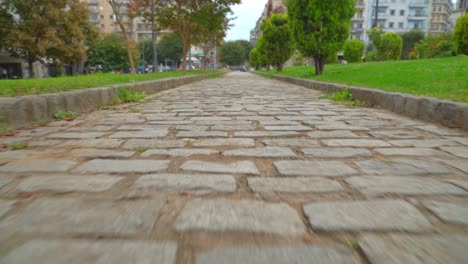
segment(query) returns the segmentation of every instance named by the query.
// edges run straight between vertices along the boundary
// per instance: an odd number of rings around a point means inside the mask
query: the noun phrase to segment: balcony
[[[352,17],[351,21],[364,21],[364,17],[362,16],[360,17]]]
[[[358,9],[364,9],[366,5],[365,6],[365,2],[361,0],[362,1],[357,0],[359,1],[356,1],[355,8]]]
[[[409,15],[408,16],[408,20],[425,20],[427,19],[427,15],[419,14],[411,14]]]
[[[88,0],[87,3],[89,5],[98,5],[99,4],[98,0]]]
[[[428,6],[430,2],[429,0],[411,0],[409,3],[409,7],[417,7]]]
[[[359,34],[364,32],[364,29],[362,28],[353,28],[352,31],[353,34]]]
[[[379,4],[378,2],[379,7],[385,7],[390,5],[391,3],[391,1],[389,0],[379,0]],[[375,0],[373,2],[373,6],[375,7],[377,3],[376,2]]]

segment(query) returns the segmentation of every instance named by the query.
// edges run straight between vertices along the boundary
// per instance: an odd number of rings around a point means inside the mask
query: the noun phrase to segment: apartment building
[[[421,30],[427,34],[442,34],[452,31],[453,25],[450,20],[450,15],[454,9],[451,0],[356,0],[356,13],[351,22],[351,38],[360,40],[369,43],[367,31],[375,26],[382,28],[384,32],[388,32],[403,33],[415,29]]]
[[[122,33],[120,28],[117,24],[115,15],[110,5],[107,0],[84,0],[88,3],[89,15],[90,21],[94,23],[101,33],[105,34],[114,33]],[[123,15],[123,21],[127,27],[127,33],[132,40],[139,41],[151,38],[151,26],[143,17],[130,18],[126,15],[128,11],[127,7],[122,7],[121,11]]]
[[[250,42],[252,46],[256,46],[258,39],[261,35],[261,31],[260,27],[262,22],[270,17],[272,13],[280,13],[282,14],[287,13],[287,8],[284,3],[286,1],[282,0],[268,0],[266,3],[261,15],[257,21],[255,27],[250,32]]]
[[[457,20],[462,16],[467,13],[468,13],[468,0],[458,0],[457,3],[456,3],[453,11],[449,18],[452,25],[456,25]]]

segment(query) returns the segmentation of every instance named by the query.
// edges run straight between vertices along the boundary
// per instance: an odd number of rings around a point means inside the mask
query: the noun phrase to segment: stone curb
[[[457,128],[468,131],[468,104],[432,98],[392,92],[388,92],[380,90],[374,89],[351,86],[343,84],[328,83],[285,76],[255,72],[252,73],[270,77],[274,79],[313,89],[319,90],[326,93],[332,93],[338,91],[342,91],[346,88],[350,89],[354,98],[364,102],[373,107],[377,107],[389,110],[399,114],[422,120],[440,124],[447,127],[453,128]]]
[[[119,88],[125,88],[150,94],[206,79],[210,74],[204,74],[202,75],[194,75],[182,77],[160,79],[160,80],[149,81],[103,87],[85,89],[59,93],[22,96],[18,97],[0,97],[0,125],[4,123],[8,124],[13,128],[18,128],[26,126],[36,122],[42,122],[51,119],[54,113],[58,111],[72,111],[78,113],[83,113],[98,109],[102,105],[111,104],[114,99],[119,97]]]

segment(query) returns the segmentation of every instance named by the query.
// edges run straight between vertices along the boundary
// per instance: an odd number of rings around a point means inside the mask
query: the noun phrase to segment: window
[[[398,26],[400,29],[404,28],[404,23],[403,22],[400,22],[399,21]]]
[[[394,22],[389,22],[389,28],[394,28]]]
[[[101,28],[104,28],[104,24],[101,24]]]
[[[109,18],[112,19],[113,19],[113,15],[110,15]]]
[[[100,15],[100,18],[103,19],[104,19],[104,15]]]
[[[405,10],[400,10],[400,16],[404,16],[405,14]]]
[[[395,10],[391,9],[390,11],[390,15],[394,16],[395,14]]]

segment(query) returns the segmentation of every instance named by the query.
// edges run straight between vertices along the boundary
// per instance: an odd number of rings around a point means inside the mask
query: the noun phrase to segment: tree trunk
[[[28,66],[29,74],[29,78],[34,78],[35,76],[34,77],[33,66],[33,60],[32,58],[28,58]]]
[[[135,74],[136,72],[134,61],[131,50],[130,39],[129,41],[128,36],[125,36],[125,38],[127,49],[128,58],[130,63],[131,71],[132,74]]]
[[[185,40],[185,42],[183,39],[183,52],[182,57],[183,55],[182,62],[182,71],[185,71],[187,66],[187,57],[188,49],[190,48],[190,44],[189,41]]]
[[[326,57],[320,56],[316,56],[318,57],[313,57],[314,61],[315,73],[316,75],[320,75],[323,74],[324,67],[325,65]]]
[[[275,66],[277,67],[276,68],[279,73],[282,72],[283,68],[283,64],[279,64]]]

